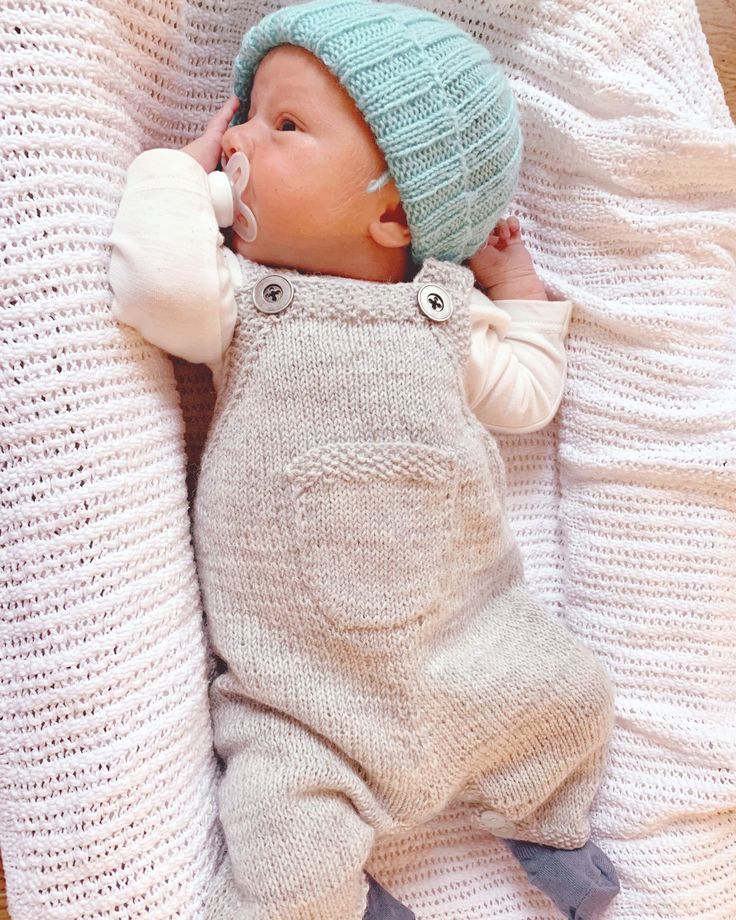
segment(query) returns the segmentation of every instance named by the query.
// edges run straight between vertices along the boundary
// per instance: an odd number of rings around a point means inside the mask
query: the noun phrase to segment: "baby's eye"
[[[278,123],[278,130],[283,131],[296,131],[297,127],[294,121],[288,118],[282,118]]]

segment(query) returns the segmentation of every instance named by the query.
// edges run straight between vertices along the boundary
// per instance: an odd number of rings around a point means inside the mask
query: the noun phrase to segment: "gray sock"
[[[606,855],[590,840],[582,847],[572,850],[565,850],[539,844],[513,840],[505,840],[508,846],[524,868],[531,883],[550,897],[568,920],[595,920],[620,890],[615,869]]]
[[[366,872],[369,886],[366,909],[362,920],[415,920],[414,913],[389,894],[376,880]]]

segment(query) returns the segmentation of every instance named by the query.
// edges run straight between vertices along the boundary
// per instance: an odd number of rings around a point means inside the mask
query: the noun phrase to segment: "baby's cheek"
[[[298,194],[288,195],[284,192],[271,203],[267,218],[267,225],[272,235],[284,240],[299,238],[315,220],[309,202],[305,202],[303,196]]]

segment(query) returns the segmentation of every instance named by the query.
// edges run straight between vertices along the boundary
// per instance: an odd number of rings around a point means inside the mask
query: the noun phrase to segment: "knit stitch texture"
[[[228,852],[207,908],[208,920],[230,915],[245,920],[361,920],[365,905],[364,865],[376,839],[425,822],[455,799],[506,818],[513,837],[572,849],[589,838],[588,812],[600,779],[612,718],[612,692],[601,666],[525,587],[518,550],[505,515],[505,474],[495,440],[468,409],[462,383],[469,350],[471,271],[428,259],[412,283],[384,284],[279,271],[293,286],[293,301],[273,316],[255,308],[253,291],[273,270],[239,258],[243,278],[236,325],[200,474],[194,509],[194,545],[213,647],[227,669],[213,684],[211,700],[216,746],[227,768],[218,799]],[[425,284],[439,285],[455,306],[450,319],[434,323],[418,307],[418,293]]]
[[[112,0],[4,0],[0,84],[9,103],[2,118],[2,275],[0,496],[2,759],[0,763],[0,840],[12,920],[100,920],[104,918],[203,918],[204,895],[219,859],[200,611],[188,531],[184,433],[170,360],[110,319],[107,242],[129,163],[147,146],[180,146],[194,136],[229,92],[231,64],[245,29],[277,5],[241,0],[123,3]],[[734,132],[692,0],[499,0],[494,3],[457,0],[438,9],[488,43],[520,101],[526,155],[515,205],[541,274],[553,291],[576,300],[568,347],[568,384],[558,423],[529,436],[500,438],[509,477],[508,507],[532,586],[602,658],[615,679],[618,716],[608,766],[592,817],[594,836],[619,869],[623,888],[605,920],[732,920],[736,876],[736,820],[733,560],[736,555],[736,455],[733,381],[736,377]],[[372,873],[425,920],[559,920],[548,900],[531,888],[511,855],[457,806],[419,830],[379,846]],[[196,446],[208,416],[208,372],[178,364],[190,443]]]

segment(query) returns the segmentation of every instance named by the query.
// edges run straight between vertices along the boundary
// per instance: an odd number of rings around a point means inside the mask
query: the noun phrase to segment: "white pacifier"
[[[224,166],[224,172],[231,186],[233,202],[233,217],[232,230],[245,242],[251,242],[256,239],[258,229],[256,219],[252,211],[242,200],[242,195],[249,180],[250,166],[248,159],[241,151],[232,155]]]

